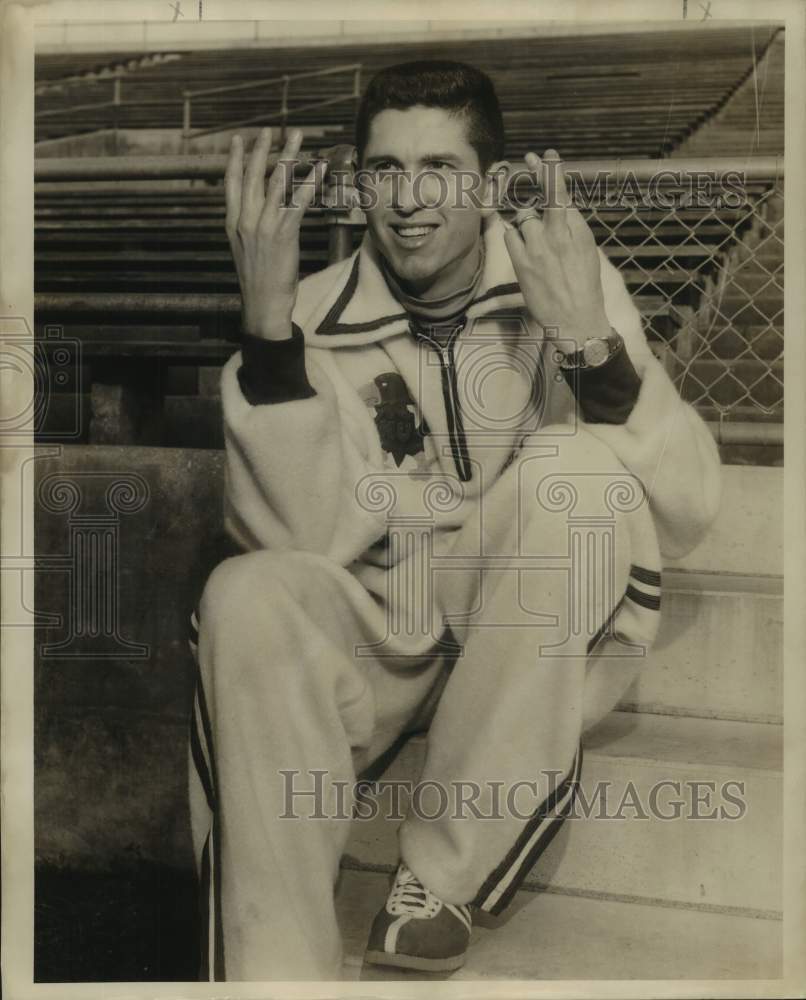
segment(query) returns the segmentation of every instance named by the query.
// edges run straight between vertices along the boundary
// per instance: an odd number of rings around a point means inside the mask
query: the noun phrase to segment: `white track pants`
[[[199,680],[191,730],[190,798],[192,827],[204,901],[203,978],[223,980],[338,979],[343,956],[332,895],[348,833],[354,776],[404,733],[430,720],[422,784],[421,809],[410,810],[399,831],[400,855],[426,886],[447,902],[474,904],[496,914],[504,908],[557,829],[571,804],[579,771],[588,653],[623,643],[649,644],[657,626],[660,576],[654,530],[644,496],[607,448],[583,431],[566,438],[539,436],[540,450],[526,447],[483,498],[482,520],[470,519],[444,547],[454,561],[443,560],[431,578],[436,599],[462,652],[454,662],[428,635],[388,637],[388,608],[347,569],[313,553],[258,551],[225,560],[211,575],[201,599],[197,656]],[[471,787],[482,819],[456,809]],[[510,799],[517,810],[501,806],[519,781],[524,794]],[[321,796],[288,795],[320,784]],[[379,655],[356,655],[356,647],[374,645]]]

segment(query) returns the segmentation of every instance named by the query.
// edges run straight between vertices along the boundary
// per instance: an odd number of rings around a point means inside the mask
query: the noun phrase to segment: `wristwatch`
[[[623,344],[623,339],[613,327],[607,337],[596,337],[587,339],[581,349],[564,355],[558,366],[563,370],[581,370],[601,367],[620,350]]]

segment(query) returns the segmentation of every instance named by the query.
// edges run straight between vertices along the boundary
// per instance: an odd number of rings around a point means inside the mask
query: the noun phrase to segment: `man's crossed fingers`
[[[558,154],[549,149],[542,158],[530,152],[525,157],[528,168],[536,175],[541,187],[545,206],[540,218],[532,208],[518,211],[513,225],[508,223],[504,237],[525,302],[533,317],[544,327],[560,330],[567,340],[580,343],[602,329],[608,329],[604,312],[599,257],[592,231],[578,209],[572,204]]]
[[[511,252],[517,254],[528,249],[534,254],[539,253],[550,244],[560,247],[576,237],[590,236],[590,230],[579,210],[574,206],[567,185],[561,159],[555,150],[549,149],[542,158],[532,151],[525,155],[526,164],[538,180],[542,193],[542,217],[537,215],[533,207],[518,209],[513,220],[514,230],[508,231],[507,240]]]

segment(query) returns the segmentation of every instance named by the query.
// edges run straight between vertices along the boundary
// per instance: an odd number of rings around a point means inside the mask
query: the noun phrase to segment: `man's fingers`
[[[270,177],[267,194],[267,204],[274,207],[279,206],[285,196],[292,188],[294,170],[303,136],[302,132],[298,130],[292,130],[284,147],[277,163]]]
[[[259,216],[262,210],[264,202],[264,184],[269,152],[271,144],[271,128],[263,128],[259,134],[247,163],[244,179],[242,205],[242,212],[246,212],[256,220]]]
[[[526,154],[526,163],[539,177],[543,193],[545,207],[544,212],[544,221],[549,230],[554,232],[565,231],[567,227],[566,211],[571,202],[565,182],[561,160],[555,150],[547,150],[542,159],[532,152]]]
[[[295,158],[299,151],[304,136],[302,131],[298,129],[292,129],[289,133],[284,147],[281,154],[281,158],[286,159]]]
[[[526,247],[523,239],[518,229],[511,223],[505,222],[505,227],[504,240],[511,259],[517,273],[520,267],[526,263],[527,255]]]
[[[294,192],[294,201],[298,207],[297,211],[302,215],[310,206],[317,194],[321,192],[325,175],[329,166],[328,160],[318,160],[306,176],[301,184]]]
[[[513,221],[515,227],[526,247],[535,251],[544,239],[544,223],[535,213],[534,209],[523,209],[516,212]]]
[[[240,135],[234,135],[231,141],[230,151],[225,174],[225,189],[226,211],[225,228],[230,239],[234,236],[240,216],[243,179],[243,142]]]
[[[305,212],[310,206],[316,196],[322,189],[323,180],[328,166],[327,160],[318,160],[305,177],[294,189],[288,207],[281,208],[279,213],[281,218],[291,220],[289,224],[295,224],[298,228]]]
[[[571,199],[567,188],[562,161],[557,150],[550,149],[545,152],[542,162],[546,184],[550,193],[549,206],[564,209],[571,205]]]

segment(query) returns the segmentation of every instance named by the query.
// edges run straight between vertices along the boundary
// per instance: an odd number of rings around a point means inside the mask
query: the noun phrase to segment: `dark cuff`
[[[622,341],[615,353],[602,365],[595,368],[563,370],[566,381],[576,397],[584,420],[589,423],[624,424],[630,416],[640,391],[641,380]]]
[[[305,345],[303,332],[296,324],[292,324],[292,336],[284,340],[267,340],[244,333],[242,348],[242,363],[237,375],[241,391],[250,405],[257,405],[283,402],[312,397],[317,394],[307,379],[304,350]]]

